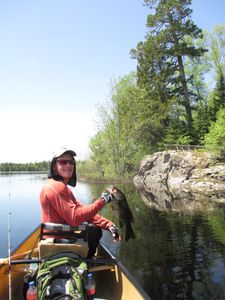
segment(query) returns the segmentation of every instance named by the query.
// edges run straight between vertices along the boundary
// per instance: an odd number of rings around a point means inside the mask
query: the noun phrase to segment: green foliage
[[[204,56],[204,61],[205,65],[209,68],[209,71],[212,70],[215,72],[215,78],[221,77],[220,76],[221,72],[224,73],[225,63],[225,24],[220,24],[222,25],[216,25],[213,29],[212,33],[205,31],[204,36],[204,43],[203,47],[207,47],[208,51]]]
[[[205,136],[208,132],[211,121],[215,122],[217,113],[225,104],[225,87],[224,78],[225,56],[225,25],[216,25],[211,33],[205,31],[203,39],[198,39],[197,44],[203,48],[207,48],[208,50],[201,58],[192,62],[192,60],[188,59],[185,64],[186,72],[193,75],[193,79],[189,83],[192,90],[192,93],[198,97],[198,101],[195,109],[193,113],[194,125],[196,135],[199,142],[203,141]],[[216,78],[216,85],[210,94],[209,86],[206,85],[208,79],[213,77]],[[204,76],[207,72],[207,76],[205,79]]]
[[[79,180],[86,179],[91,179],[89,180],[96,179],[96,174],[99,174],[99,170],[98,170],[96,165],[95,162],[89,159],[85,159],[87,160],[77,161],[76,164],[76,169],[77,175]],[[102,176],[99,177],[102,178]]]
[[[111,88],[111,102],[104,106],[103,105],[98,108],[99,132],[90,140],[90,148],[93,154],[92,159],[96,164],[100,176],[113,176],[121,178],[127,177],[129,173],[133,171],[135,166],[138,162],[143,154],[143,144],[138,144],[138,136],[140,133],[141,122],[143,117],[138,110],[145,94],[144,90],[137,87],[135,73],[131,73],[114,83]]]
[[[216,85],[211,95],[208,107],[209,107],[209,112],[210,120],[215,121],[216,121],[216,115],[218,111],[222,108],[225,108],[225,81],[224,74],[221,72],[220,71],[219,77],[216,83]]]
[[[217,114],[217,120],[211,124],[209,131],[209,132],[205,137],[205,141],[204,139],[205,145],[205,147],[209,150],[213,151],[224,157],[225,155],[225,109],[221,109]]]
[[[199,101],[193,116],[194,122],[194,126],[197,137],[197,140],[201,143],[205,136],[208,132],[210,124],[210,121],[208,107],[207,103],[203,100],[201,100]]]

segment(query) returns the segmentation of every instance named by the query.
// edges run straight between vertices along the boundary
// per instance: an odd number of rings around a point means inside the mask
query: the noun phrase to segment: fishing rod
[[[12,298],[12,289],[11,272],[11,213],[12,215],[11,210],[11,166],[9,163],[9,184],[8,201],[8,254],[9,268],[8,277],[9,295],[9,300],[13,299]]]

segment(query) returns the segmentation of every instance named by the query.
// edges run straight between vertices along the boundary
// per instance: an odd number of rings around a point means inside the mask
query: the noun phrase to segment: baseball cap
[[[69,153],[73,156],[76,156],[76,153],[72,150],[65,147],[61,147],[57,149],[53,152],[53,158],[56,158],[64,154],[65,153]]]

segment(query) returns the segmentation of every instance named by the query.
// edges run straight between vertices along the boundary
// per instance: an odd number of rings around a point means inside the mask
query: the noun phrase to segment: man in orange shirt
[[[72,226],[77,226],[84,222],[88,222],[97,226],[90,227],[89,239],[88,244],[89,246],[88,259],[94,255],[100,239],[102,235],[102,229],[110,231],[115,241],[117,241],[121,239],[116,226],[109,220],[99,215],[98,211],[108,203],[111,201],[111,197],[110,193],[102,193],[102,196],[93,203],[89,205],[84,206],[76,199],[68,185],[72,186],[76,186],[76,166],[75,159],[76,153],[72,150],[62,148],[55,152],[52,160],[50,166],[49,182],[44,186],[40,194],[40,200],[42,212],[42,223],[51,222],[51,223],[68,224]]]

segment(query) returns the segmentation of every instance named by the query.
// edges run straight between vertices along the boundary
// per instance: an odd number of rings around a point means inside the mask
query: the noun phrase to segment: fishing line
[[[12,298],[12,289],[11,272],[11,213],[12,215],[11,208],[11,166],[9,163],[9,181],[8,179],[9,184],[8,201],[8,254],[9,270],[8,277],[9,295],[9,300],[13,299]]]

